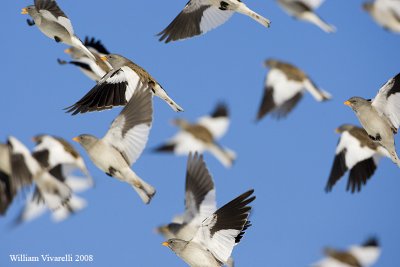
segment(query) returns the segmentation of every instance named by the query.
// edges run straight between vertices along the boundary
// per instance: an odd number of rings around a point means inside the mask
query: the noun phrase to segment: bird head
[[[264,61],[264,65],[265,67],[274,68],[278,63],[278,61],[274,59],[270,58],[271,59],[268,59]]]
[[[79,143],[80,144],[86,149],[91,147],[99,140],[94,136],[86,134],[83,134],[73,138],[72,140]]]
[[[341,133],[346,132],[344,131],[349,131],[355,127],[354,125],[348,124],[344,124],[340,125],[337,129],[336,127],[335,132],[340,134]]]
[[[43,138],[47,135],[43,134],[39,134],[37,135],[36,135],[32,137],[32,141],[36,143],[37,144],[41,143],[43,140]]]
[[[36,9],[34,5],[29,5],[31,6],[28,6],[24,8],[22,8],[21,13],[22,14],[28,14],[32,16],[32,14],[37,13]]]
[[[172,238],[174,239],[170,239],[162,243],[162,245],[168,247],[175,252],[177,252],[177,253],[184,249],[188,242],[180,239]]]
[[[344,102],[344,104],[350,107],[355,111],[356,111],[361,107],[366,105],[370,105],[370,102],[367,100],[360,97],[353,97]]]
[[[117,54],[110,54],[101,57],[102,60],[107,62],[113,67],[111,68],[117,69],[125,65],[130,62],[129,60],[122,56]]]
[[[368,12],[371,11],[373,7],[373,3],[371,2],[366,2],[362,4],[363,11],[364,10]]]

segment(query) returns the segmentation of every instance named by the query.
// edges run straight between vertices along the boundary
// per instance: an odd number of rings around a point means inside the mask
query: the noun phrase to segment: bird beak
[[[346,101],[345,100],[344,105],[351,106],[351,105],[350,101]]]
[[[101,60],[106,62],[107,61],[107,57],[105,56],[103,56],[99,58],[101,59]]]
[[[339,130],[339,128],[336,128],[335,131],[335,133],[340,133]]]
[[[27,8],[22,8],[21,13],[22,14],[28,14]]]
[[[72,140],[79,143],[79,137],[74,137]]]
[[[71,54],[72,51],[71,48],[68,48],[64,50],[64,53],[69,54]]]
[[[168,242],[163,242],[162,245],[168,247],[169,246]]]

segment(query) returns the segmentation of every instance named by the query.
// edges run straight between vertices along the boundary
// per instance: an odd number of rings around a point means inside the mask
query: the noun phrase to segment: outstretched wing
[[[135,90],[131,99],[111,125],[109,130],[103,138],[103,141],[114,147],[120,151],[129,164],[133,164],[141,154],[147,142],[151,127],[153,112],[152,95],[151,91],[144,88],[139,89],[141,90]]]

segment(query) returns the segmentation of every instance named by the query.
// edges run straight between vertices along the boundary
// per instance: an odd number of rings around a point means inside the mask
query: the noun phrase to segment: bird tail
[[[325,91],[318,88],[311,80],[307,78],[304,83],[304,85],[307,91],[318,101],[325,101],[331,99],[332,97],[329,93]]]
[[[239,5],[236,11],[240,13],[248,16],[252,18],[256,21],[262,25],[266,27],[270,27],[271,21],[266,18],[265,18],[257,13],[248,8],[244,3],[239,3]]]
[[[158,84],[156,84],[153,89],[154,89],[154,91],[155,95],[161,98],[168,103],[168,104],[174,111],[178,112],[183,111],[183,108],[178,105],[175,101],[171,99],[163,88]]]
[[[234,261],[232,257],[229,257],[225,265],[228,267],[234,267]]]
[[[321,19],[318,15],[313,12],[305,12],[302,16],[301,18],[304,20],[314,24],[320,28],[324,31],[328,33],[332,33],[336,31],[336,27],[327,23]]]
[[[140,197],[145,204],[149,204],[152,198],[155,194],[156,192],[155,188],[147,183],[138,176],[130,169],[124,173],[124,177],[127,179],[125,181],[132,185],[133,189],[137,192]]]
[[[76,195],[72,195],[70,199],[66,205],[56,210],[52,213],[53,220],[57,222],[60,222],[68,218],[70,215],[75,213],[83,209],[87,206],[87,201],[84,199]]]
[[[51,176],[46,170],[38,175],[34,179],[41,194],[45,202],[49,209],[54,210],[64,205],[68,201],[71,196],[71,189],[64,183]]]
[[[236,158],[236,153],[230,149],[224,148],[216,144],[214,144],[209,146],[209,149],[212,154],[227,168],[229,168],[233,165],[234,161]]]
[[[97,63],[96,57],[90,51],[82,42],[78,37],[74,35],[71,39],[72,41],[72,46],[73,46],[79,49],[83,52],[91,59],[95,62]]]

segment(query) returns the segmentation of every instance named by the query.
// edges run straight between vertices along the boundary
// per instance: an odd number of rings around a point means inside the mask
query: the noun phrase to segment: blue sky
[[[248,6],[273,21],[269,30],[249,18],[236,13],[227,23],[203,36],[166,45],[157,41],[156,36],[180,11],[187,1],[60,1],[59,5],[70,18],[79,37],[90,35],[101,39],[110,51],[125,55],[146,69],[162,84],[172,98],[186,110],[177,115],[160,99],[154,98],[154,122],[147,148],[132,169],[157,188],[157,193],[150,206],[144,206],[131,187],[103,174],[83,155],[97,186],[84,194],[90,205],[82,212],[62,223],[54,224],[48,215],[14,229],[9,227],[24,202],[23,195],[16,199],[5,217],[0,219],[0,266],[45,266],[41,264],[9,262],[9,254],[25,253],[31,255],[50,254],[57,257],[67,253],[95,255],[91,266],[186,266],[181,260],[160,243],[164,240],[152,231],[156,226],[170,221],[171,217],[183,210],[184,182],[187,158],[154,154],[149,150],[174,134],[176,129],[167,122],[178,116],[192,120],[211,111],[219,100],[225,101],[230,106],[232,119],[230,130],[220,142],[238,153],[238,158],[234,168],[227,170],[208,153],[204,157],[216,183],[218,207],[253,187],[257,198],[253,205],[252,226],[233,253],[238,266],[306,266],[322,258],[322,247],[329,245],[341,248],[360,242],[371,235],[378,236],[383,246],[383,254],[376,266],[393,267],[399,263],[400,217],[398,210],[400,181],[400,170],[388,159],[382,160],[376,173],[360,194],[345,193],[347,177],[339,182],[329,195],[323,190],[330,171],[338,138],[333,129],[343,123],[359,123],[352,111],[342,103],[348,98],[356,95],[372,98],[383,83],[399,72],[398,53],[400,37],[379,28],[361,8],[362,1],[327,1],[317,11],[323,18],[337,27],[337,34],[327,34],[311,24],[299,22],[287,16],[273,0],[246,1]],[[47,38],[36,27],[29,27],[20,11],[30,1],[8,1],[3,7],[2,22],[2,94],[0,100],[1,140],[5,141],[8,135],[13,135],[32,148],[31,136],[40,133],[59,135],[69,140],[82,132],[103,136],[120,109],[71,117],[62,110],[81,97],[95,84],[74,67],[57,65],[56,58],[68,59],[63,51],[66,47]],[[269,57],[285,60],[303,68],[316,83],[333,95],[333,100],[319,104],[308,94],[285,120],[276,121],[268,117],[256,124],[254,120],[261,97],[266,70],[261,63]]]

